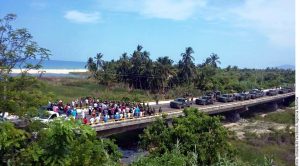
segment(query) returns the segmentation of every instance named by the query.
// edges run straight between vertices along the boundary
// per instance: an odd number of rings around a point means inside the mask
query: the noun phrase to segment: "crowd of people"
[[[56,112],[60,114],[66,114],[67,118],[73,117],[74,119],[79,120],[84,124],[96,124],[102,122],[107,122],[111,120],[117,121],[127,119],[136,118],[153,115],[157,112],[154,107],[150,107],[149,104],[132,102],[110,101],[101,101],[95,98],[88,97],[74,100],[69,103],[64,104],[62,100],[54,103],[49,102],[47,109]],[[158,112],[162,112],[161,106],[159,107]]]

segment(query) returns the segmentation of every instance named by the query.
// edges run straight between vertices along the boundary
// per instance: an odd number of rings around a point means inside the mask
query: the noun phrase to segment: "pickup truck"
[[[234,101],[234,96],[231,94],[225,94],[221,95],[218,99],[219,102],[230,102]]]
[[[199,105],[203,105],[212,104],[214,103],[214,99],[210,96],[202,96],[204,97],[200,97],[195,100],[195,103]]]
[[[43,123],[47,123],[58,117],[60,117],[59,113],[52,111],[44,111],[46,112],[41,114],[37,117],[34,117],[33,120],[39,120]]]
[[[170,102],[170,107],[173,108],[179,108],[180,109],[181,108],[190,107],[190,101],[189,103],[188,99],[184,98],[179,98],[175,99],[175,100]]]

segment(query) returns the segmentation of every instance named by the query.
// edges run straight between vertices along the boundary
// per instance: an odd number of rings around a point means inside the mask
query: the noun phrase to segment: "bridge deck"
[[[228,103],[224,103],[216,105],[211,105],[203,106],[195,105],[195,107],[204,112],[208,114],[215,114],[224,112],[243,108],[256,105],[270,102],[280,100],[285,98],[290,97],[295,95],[295,91],[290,93],[284,94],[279,94],[275,96],[265,96],[260,98],[247,100],[245,101],[239,101]],[[157,117],[161,117],[163,115],[161,114],[156,114],[156,115],[130,119],[127,119],[119,121],[112,121],[105,123],[96,124],[91,126],[93,128],[97,131],[101,131],[110,130],[118,128],[122,128],[136,125],[140,125],[147,124],[154,121]],[[171,118],[177,117],[181,115],[183,115],[183,109],[172,109],[171,111],[165,112],[163,113],[166,114],[168,119]]]

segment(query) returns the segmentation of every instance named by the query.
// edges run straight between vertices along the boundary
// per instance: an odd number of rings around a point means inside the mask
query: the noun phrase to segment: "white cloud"
[[[75,10],[70,10],[65,13],[64,18],[65,18],[72,22],[77,23],[95,23],[99,22],[99,21],[101,17],[100,18],[100,13],[98,12],[94,12],[86,13]]]
[[[101,9],[117,12],[125,12],[134,13],[149,18],[154,18],[176,20],[185,20],[193,18],[200,18],[198,21],[215,22],[221,26],[223,23],[242,28],[242,31],[249,30],[254,30],[267,38],[272,45],[287,47],[294,47],[295,21],[294,0],[256,0],[226,1],[226,3],[218,0],[212,1],[214,0],[99,0],[99,2]]]
[[[273,1],[265,0],[246,0],[244,4],[241,6],[230,10],[233,14],[237,16],[236,23],[242,26],[254,29],[266,36],[272,44],[287,47],[294,46],[295,27],[295,16],[294,5],[293,1],[279,0],[271,0]]]
[[[190,18],[194,16],[198,9],[205,6],[205,1],[203,0],[142,0],[144,1],[136,0],[113,0],[115,1],[107,0],[99,0],[100,6],[101,6],[114,11],[126,12],[130,12],[137,13],[148,18],[156,18],[176,20],[185,20]]]
[[[182,0],[178,1],[170,0],[148,0],[142,5],[144,5],[144,9],[140,11],[141,14],[146,16],[148,17],[159,18],[177,20],[184,20],[190,18],[196,13],[197,9],[205,6],[205,5],[204,1],[200,0]]]

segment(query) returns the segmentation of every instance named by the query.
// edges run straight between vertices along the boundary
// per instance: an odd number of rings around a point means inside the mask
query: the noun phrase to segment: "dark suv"
[[[230,102],[234,101],[234,96],[231,94],[225,94],[221,95],[218,99],[218,101],[223,102]]]
[[[260,98],[258,97],[263,97],[264,96],[264,92],[260,90],[256,89],[254,89],[249,92],[251,96],[251,99]]]
[[[269,96],[274,96],[278,94],[278,91],[274,89],[272,89],[266,92],[268,93],[265,93]]]
[[[252,96],[248,93],[240,93],[240,95],[244,97],[244,100],[249,100],[251,97]]]
[[[195,103],[199,105],[202,105],[213,104],[214,102],[213,98],[210,96],[202,96],[204,97],[200,97],[195,100]]]
[[[187,98],[179,98],[175,99],[175,100],[170,102],[170,107],[173,108],[179,108],[190,107],[190,103]]]
[[[245,100],[245,97],[239,93],[235,93],[234,96],[234,100],[241,101]]]

